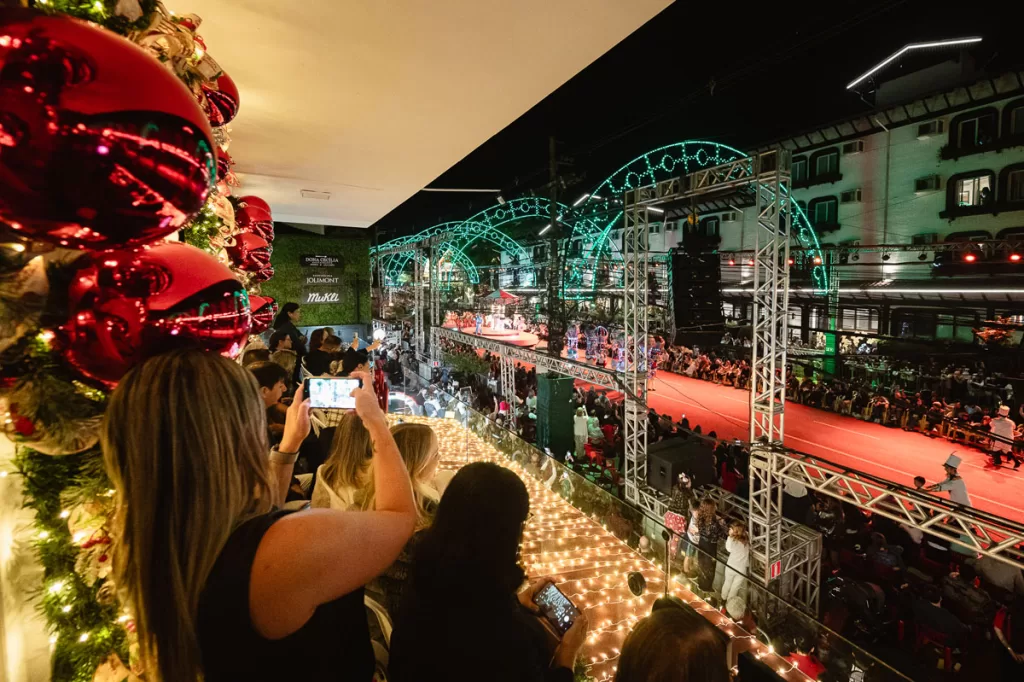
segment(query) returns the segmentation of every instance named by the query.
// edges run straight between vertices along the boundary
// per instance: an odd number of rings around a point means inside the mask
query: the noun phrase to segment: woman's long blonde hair
[[[394,426],[391,431],[411,479],[417,513],[417,529],[426,527],[429,523],[439,499],[438,493],[426,476],[438,453],[434,447],[438,440],[433,430],[426,424],[402,423]],[[361,505],[364,510],[373,509],[375,502],[375,491],[372,475],[361,497]]]
[[[354,412],[348,412],[342,417],[332,441],[330,454],[324,464],[319,477],[325,485],[336,491],[347,489],[361,489],[365,487],[373,451],[372,440],[360,417]]]
[[[211,570],[234,528],[247,517],[271,509],[273,490],[266,462],[268,449],[265,415],[255,378],[241,366],[221,356],[194,350],[179,350],[151,358],[127,373],[111,396],[100,436],[106,470],[116,491],[116,512],[112,521],[114,580],[134,614],[143,661],[153,680],[195,680],[201,676],[201,655],[196,622],[200,596]]]

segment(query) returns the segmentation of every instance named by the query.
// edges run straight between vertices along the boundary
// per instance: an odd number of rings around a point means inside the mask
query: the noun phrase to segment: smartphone
[[[306,395],[310,401],[310,407],[317,408],[330,408],[353,409],[355,405],[355,399],[350,395],[353,390],[362,386],[362,380],[355,378],[325,377],[314,377],[306,380]]]
[[[532,601],[537,605],[542,614],[560,635],[564,635],[573,624],[580,614],[577,608],[558,588],[555,584],[549,582],[536,592]]]

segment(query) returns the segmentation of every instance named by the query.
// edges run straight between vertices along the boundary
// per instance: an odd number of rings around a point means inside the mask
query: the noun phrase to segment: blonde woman
[[[411,535],[417,517],[409,479],[366,376],[363,388],[353,391],[357,409],[373,441],[376,511],[360,513],[314,510],[294,513],[274,510],[275,502],[284,498],[299,446],[309,432],[308,405],[299,390],[288,412],[282,442],[268,457],[265,416],[254,377],[239,365],[223,357],[194,350],[179,350],[149,359],[126,374],[110,398],[101,436],[105,464],[116,491],[117,512],[113,520],[115,579],[133,615],[148,679],[169,682],[189,680],[271,682],[294,678],[298,668],[306,679],[368,682],[375,669],[363,602],[363,585],[391,564]]]
[[[422,536],[420,532],[431,524],[440,496],[433,483],[439,461],[439,442],[433,430],[425,424],[402,423],[392,427],[392,433],[410,475],[417,514],[417,522],[415,532],[395,561],[386,571],[367,585],[367,590],[393,617],[397,612],[397,608],[404,584],[411,570],[412,558]],[[371,481],[364,497],[363,506],[367,509],[373,509],[375,502],[374,488]]]
[[[721,589],[722,599],[733,618],[742,618],[745,607],[745,597],[742,601],[742,608],[729,608],[729,600],[742,596],[741,592],[744,586],[744,579],[749,569],[749,535],[745,524],[741,521],[733,521],[729,527],[726,543],[726,549],[729,554],[724,582]],[[734,610],[738,611],[739,615],[734,615]]]
[[[342,417],[331,443],[331,451],[326,461],[316,470],[314,487],[311,497],[311,506],[315,508],[327,508],[345,511],[373,508],[363,503],[367,486],[372,480],[371,465],[374,441],[360,416],[355,412],[348,412]]]

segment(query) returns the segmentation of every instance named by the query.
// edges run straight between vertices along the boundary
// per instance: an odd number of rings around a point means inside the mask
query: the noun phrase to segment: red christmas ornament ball
[[[219,127],[229,123],[238,113],[240,99],[237,87],[233,81],[227,73],[224,73],[215,81],[215,85],[205,84],[201,85],[201,89],[205,95],[207,115],[212,126]]]
[[[57,342],[67,362],[84,377],[114,387],[126,371],[149,356],[181,346],[192,346],[234,357],[245,343],[253,323],[247,292],[230,271],[212,256],[197,248],[181,243],[162,243],[131,250],[116,250],[90,254],[81,258],[68,291],[69,317],[58,333]]]
[[[274,274],[274,269],[272,265],[264,268],[252,274],[257,282],[264,282],[268,281],[273,278]]]
[[[222,150],[218,152],[216,164],[218,180],[224,180],[232,168],[233,161],[229,153]]]
[[[24,237],[72,248],[96,250],[149,243],[180,229],[202,208],[216,173],[212,133],[205,115],[183,83],[149,54],[124,38],[88,23],[28,10],[5,10],[0,37],[0,221]]]
[[[274,237],[274,228],[272,216],[269,209],[252,203],[246,203],[237,210],[235,216],[237,226],[243,230],[257,235],[268,241],[272,241]]]
[[[252,207],[261,209],[266,212],[269,216],[272,212],[270,205],[266,201],[259,197],[254,195],[247,195],[238,198],[240,208]]]
[[[269,265],[269,259],[268,242],[259,236],[249,233],[241,233],[235,236],[235,245],[228,247],[227,252],[233,263],[236,267],[246,272],[256,272]]]
[[[250,301],[252,310],[253,322],[251,333],[255,334],[259,334],[270,328],[276,316],[278,309],[275,299],[271,297],[250,296]]]

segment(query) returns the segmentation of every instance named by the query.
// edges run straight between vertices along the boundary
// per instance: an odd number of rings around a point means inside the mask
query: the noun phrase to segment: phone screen
[[[580,613],[573,603],[562,593],[554,583],[547,583],[534,595],[533,600],[544,616],[552,625],[559,634],[564,634],[576,620]]]
[[[306,394],[310,401],[310,406],[316,408],[331,408],[354,409],[356,400],[350,395],[352,391],[362,385],[362,381],[358,379],[326,377],[315,377],[306,380]]]

